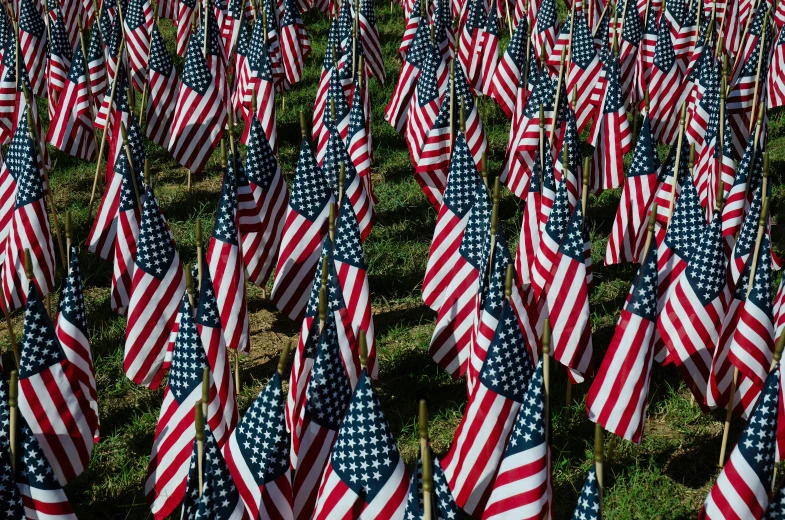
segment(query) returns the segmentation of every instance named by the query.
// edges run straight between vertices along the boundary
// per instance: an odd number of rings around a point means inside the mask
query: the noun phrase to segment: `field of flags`
[[[9,0],[0,7],[0,303],[4,318],[0,375],[0,511],[9,519],[141,518],[326,520],[575,519],[626,518],[785,519],[785,371],[785,288],[775,216],[783,198],[778,169],[785,98],[785,4],[758,0],[408,0],[390,3],[352,0]],[[673,482],[642,498],[647,474]],[[651,450],[665,438],[677,439],[666,459]]]

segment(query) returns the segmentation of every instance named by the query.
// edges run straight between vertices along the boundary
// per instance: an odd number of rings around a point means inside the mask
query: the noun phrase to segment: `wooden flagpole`
[[[358,346],[360,362],[360,365],[363,370],[367,370],[368,364],[368,359],[367,340],[365,330],[359,329]]]
[[[200,497],[203,495],[204,481],[204,462],[205,440],[205,417],[204,406],[205,406],[204,397],[206,392],[209,396],[209,368],[205,367],[203,374],[202,389],[202,400],[197,401],[195,405],[195,437],[197,445],[197,463],[198,485],[198,493]]]
[[[203,276],[203,240],[201,220],[197,218],[196,222],[195,233],[195,237],[197,257],[197,290],[201,292],[201,287]]]
[[[604,441],[603,428],[598,421],[595,425],[594,451],[596,474],[598,491],[599,513],[596,515],[601,518],[603,507],[604,477],[603,478],[604,462]]]
[[[11,459],[12,470],[16,470],[17,454],[17,440],[18,394],[18,374],[17,370],[12,370],[10,374],[9,389],[9,448]]]
[[[422,469],[423,509],[423,520],[433,520],[434,507],[433,494],[433,468],[432,455],[428,439],[428,416],[427,403],[423,398],[419,402],[419,416],[418,420]]]
[[[194,285],[192,271],[190,264],[185,264],[184,267],[186,282],[186,288],[188,297],[192,310],[195,306]]]
[[[72,216],[70,210],[66,211],[65,218],[65,228],[66,242],[67,264],[65,267],[67,273],[70,269],[71,256],[72,236],[73,229],[72,224]]]
[[[549,439],[550,421],[550,351],[551,331],[549,317],[543,320],[542,343],[543,382],[544,402],[543,416],[545,424],[545,438]]]
[[[0,304],[5,320],[12,352],[14,356],[16,367],[19,368],[20,364],[20,350],[14,333],[9,310],[5,299],[4,292],[1,285],[0,288]]]

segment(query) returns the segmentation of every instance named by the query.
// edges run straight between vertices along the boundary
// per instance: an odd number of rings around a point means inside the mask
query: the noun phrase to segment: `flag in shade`
[[[329,461],[321,481],[315,511],[313,515],[314,520],[325,520],[331,518],[402,518],[405,510],[408,484],[408,476],[401,456],[395,444],[395,439],[382,412],[380,402],[373,389],[368,374],[363,369],[361,373],[331,453]],[[376,449],[364,449],[365,444],[369,444]],[[365,471],[368,467],[375,468],[373,472]]]
[[[19,417],[18,422],[16,477],[16,486],[20,494],[24,510],[24,515],[9,518],[56,518],[60,520],[76,520],[77,517],[61,485],[56,478],[54,468],[49,464],[47,452],[42,447],[32,430],[25,421],[24,417]]]
[[[738,443],[731,452],[730,457],[711,489],[698,516],[699,520],[730,518],[734,517],[762,519],[768,506],[776,458],[777,442],[778,412],[780,401],[779,363],[765,381],[765,385],[754,411],[744,430]]]
[[[358,25],[359,37],[366,61],[367,71],[370,76],[376,78],[380,85],[384,84],[386,75],[382,53],[380,37],[374,7],[372,1],[368,0],[360,0],[360,10],[358,18],[359,23]]]
[[[576,95],[574,108],[578,132],[582,132],[597,110],[591,99],[591,95],[599,78],[603,67],[595,50],[590,29],[583,13],[579,11],[575,16],[575,25],[573,29],[573,39],[570,49],[570,62],[564,66],[570,66],[566,75],[567,92],[571,95],[574,91]]]
[[[4,508],[4,512],[8,518],[17,519],[24,518],[24,509],[20,487],[17,483],[17,478],[13,468],[11,459],[10,428],[0,428],[0,481],[7,483],[0,488],[0,503]],[[9,386],[4,373],[0,367],[0,423],[5,425],[10,423]],[[35,439],[27,428],[28,436],[27,446],[31,446]],[[50,481],[57,483],[53,473],[50,467],[48,474]],[[36,445],[37,453],[41,449]],[[41,462],[45,461],[42,453]],[[17,443],[20,441],[17,436]]]
[[[534,53],[540,61],[544,61],[549,56],[553,54],[554,47],[556,36],[558,29],[558,20],[555,0],[541,0],[536,16],[529,19],[535,24],[531,34],[531,45]],[[541,52],[545,53],[544,57]]]
[[[630,168],[625,179],[620,201],[609,238],[605,258],[605,265],[639,261],[643,242],[637,237],[645,231],[644,222],[654,197],[661,166],[656,146],[651,137],[649,114],[644,111],[642,124]]]
[[[500,467],[503,463],[507,439],[516,422],[519,410],[524,402],[528,403],[526,389],[534,379],[535,370],[529,356],[522,331],[510,305],[505,303],[496,333],[490,347],[478,381],[470,396],[462,419],[456,431],[450,450],[442,460],[446,478],[457,504],[470,514],[479,514],[496,501],[490,501],[497,471],[502,475]]]
[[[552,331],[552,354],[555,359],[570,369],[570,377],[576,382],[581,382],[584,375],[590,375],[593,369],[591,332],[587,272],[585,261],[585,242],[583,226],[583,215],[580,207],[576,207],[564,233],[564,237],[554,258],[549,281],[544,290],[546,295]]]
[[[287,81],[292,84],[299,82],[302,74],[305,59],[311,54],[311,44],[295,0],[283,0],[283,17],[281,21],[281,52],[283,60],[283,65],[286,75]]]
[[[237,196],[235,190],[236,174],[228,168],[224,172],[222,189],[217,208],[216,219],[207,252],[207,262],[217,298],[221,303],[219,310],[220,321],[227,347],[247,354],[250,350],[244,264],[240,249],[240,239],[238,231]],[[235,160],[230,151],[228,159],[229,164]]]
[[[722,237],[720,216],[717,212],[711,222],[696,241],[690,243],[691,252],[688,264],[682,275],[677,280],[658,317],[657,328],[669,352],[669,357],[681,369],[683,377],[700,404],[704,404],[712,357],[710,353],[717,341],[730,296],[726,286],[724,241]],[[687,195],[682,193],[681,201]]]
[[[83,393],[76,370],[67,357],[58,339],[43,302],[35,287],[31,285],[26,306],[24,329],[20,350],[19,395],[19,410],[52,467],[56,479],[62,485],[72,481],[83,472],[88,464],[94,441],[94,433],[97,428],[97,417],[91,408],[89,400]]]
[[[173,0],[177,6],[177,13],[175,23],[177,28],[176,47],[176,54],[182,57],[186,56],[191,36],[193,26],[192,22],[194,11],[196,7],[196,0]]]
[[[239,232],[242,242],[242,249],[244,262],[249,281],[260,287],[265,287],[278,256],[284,222],[284,217],[289,200],[289,192],[277,161],[270,147],[263,130],[257,119],[253,116],[247,149],[247,161],[244,170],[238,158],[237,163],[238,170],[237,197],[239,224]],[[234,168],[230,161],[229,168]]]
[[[98,23],[94,21],[90,34],[90,41],[89,48],[87,52],[87,66],[89,70],[90,86],[94,105],[98,103],[95,101],[101,99],[107,88],[106,62],[104,51],[104,45]]]
[[[153,10],[150,0],[129,0],[123,17],[125,38],[127,43],[128,59],[132,85],[139,91],[143,90],[143,86],[147,79],[148,60],[151,48],[151,31],[153,23]]]
[[[406,142],[412,163],[415,167],[419,164],[422,150],[428,132],[433,126],[438,115],[442,97],[447,83],[448,70],[437,48],[430,44],[426,44],[425,57],[423,61],[420,75],[415,88],[406,119]]]
[[[286,428],[280,376],[275,372],[270,380],[253,402],[223,448],[223,455],[236,484],[248,515],[252,518],[268,518],[272,520],[284,520],[292,518],[292,499],[291,472],[289,466],[289,436]],[[259,438],[265,438],[266,442],[260,443]]]
[[[645,421],[654,352],[657,312],[657,247],[654,239],[643,258],[610,344],[587,395],[586,407],[589,418],[610,432],[636,443],[641,442]]]
[[[309,518],[315,508],[319,486],[342,421],[348,409],[356,379],[352,380],[343,361],[342,348],[335,315],[328,312],[327,320],[316,340],[307,345],[304,355],[313,358],[310,376],[301,373],[299,381],[307,380],[306,389],[302,405],[302,424],[298,426],[299,433],[293,443],[297,448],[297,470],[293,481],[294,509],[295,518]]]
[[[124,370],[127,377],[136,383],[156,390],[165,372],[163,364],[169,334],[175,322],[180,297],[185,289],[184,272],[164,216],[152,191],[147,187],[143,206],[138,245],[129,304],[124,357]]]
[[[502,57],[497,66],[493,75],[488,95],[497,102],[508,118],[512,119],[515,108],[517,92],[519,88],[525,88],[525,85],[520,85],[527,65],[526,60],[526,50],[528,30],[528,21],[524,18],[517,26]]]
[[[766,85],[767,99],[767,108],[771,109],[785,105],[785,31],[780,30],[774,49],[772,58],[767,71],[768,72]],[[778,12],[782,11],[783,5],[778,4]]]
[[[666,144],[674,144],[679,125],[679,119],[680,107],[676,105],[680,97],[680,91],[678,87],[681,82],[681,78],[674,51],[668,23],[660,24],[652,62],[648,87],[650,98],[652,134],[656,140]]]
[[[209,425],[205,425],[204,432],[205,438],[202,464],[198,464],[197,459],[200,455],[196,442],[192,451],[182,514],[182,520],[197,520],[210,518],[225,520],[242,520],[247,518],[245,509],[237,488]],[[197,473],[201,468],[202,476]]]
[[[452,520],[458,518],[459,511],[448,485],[439,459],[431,453],[433,487],[432,491],[433,515],[433,520]],[[422,454],[417,461],[410,481],[405,514],[403,518],[408,519],[423,519],[425,512],[424,495],[422,487]],[[429,445],[427,449],[432,450]]]
[[[54,2],[50,5],[49,18],[49,29],[48,56],[46,76],[50,118],[54,113],[57,96],[64,88],[73,57],[73,50],[69,41],[65,26],[63,24],[63,16],[58,2]]]
[[[634,0],[627,0],[623,3],[621,2],[617,3],[617,14],[623,17],[620,37],[619,42],[619,55],[620,73],[623,96],[625,101],[625,105],[629,107],[635,93],[634,88],[635,71],[636,61],[643,35],[641,18],[639,17],[636,9],[625,8],[629,2]]]
[[[90,419],[96,425],[93,434],[95,443],[99,440],[97,392],[96,388],[95,373],[89,341],[81,272],[79,267],[78,250],[77,246],[72,246],[70,252],[70,265],[69,270],[64,279],[55,326],[55,332],[77,381],[93,415]]]
[[[415,34],[409,46],[404,63],[390,101],[385,110],[384,119],[401,134],[406,127],[406,122],[409,106],[413,98],[416,83],[419,77],[430,43],[430,31],[427,17],[420,17]]]
[[[579,519],[590,518],[595,519],[602,518],[602,514],[600,510],[600,493],[597,476],[597,466],[595,462],[589,470],[581,492],[578,498],[578,502],[572,517],[574,519]]]
[[[50,293],[54,286],[55,267],[55,256],[45,201],[46,192],[44,187],[41,173],[36,163],[34,145],[26,124],[20,123],[17,128],[6,158],[6,166],[16,182],[16,192],[12,218],[7,238],[5,242],[5,257],[2,266],[2,288],[9,311],[20,308],[25,304],[30,285],[26,276],[24,251],[29,249],[32,260],[33,274],[33,285],[37,294],[44,296]],[[21,121],[26,122],[27,106],[20,113]]]
[[[47,27],[42,15],[38,10],[33,0],[19,0],[18,5],[19,46],[23,62],[28,72],[32,89],[31,93],[40,97],[46,97],[46,73],[48,69],[47,60],[48,56],[47,47]]]
[[[332,198],[331,192],[325,183],[307,140],[303,140],[284,225],[271,298],[278,309],[291,319],[298,321],[302,319],[307,301],[308,295],[305,290],[310,283],[320,257],[322,241],[326,234],[327,219]]]
[[[780,487],[773,495],[766,511],[765,520],[779,520],[785,516],[785,487]]]
[[[146,110],[146,136],[160,146],[167,148],[171,139],[175,105],[180,87],[180,81],[171,58],[167,51],[157,23],[154,23],[152,27],[149,62],[148,85],[149,92]]]
[[[526,286],[531,285],[531,274],[533,262],[539,247],[541,235],[541,229],[545,226],[547,217],[542,213],[542,195],[540,173],[540,159],[538,150],[534,160],[531,178],[527,194],[526,203],[524,207],[522,224],[515,261],[515,267],[522,284]]]
[[[212,10],[207,9],[208,33],[207,57],[203,53],[203,35],[204,28],[200,28],[189,44],[180,86],[174,111],[173,125],[169,145],[169,149],[175,159],[183,166],[196,173],[203,169],[221,138],[227,118],[227,99],[225,71],[217,26]]]
[[[749,188],[753,193],[750,205],[743,223],[740,227],[739,233],[736,241],[733,246],[731,257],[728,267],[729,275],[729,283],[733,286],[739,283],[740,278],[749,264],[756,243],[760,214],[762,207],[763,193],[760,179],[753,179]]]
[[[57,148],[72,156],[91,162],[95,158],[96,150],[96,140],[93,127],[93,109],[89,84],[87,80],[84,56],[80,45],[78,46],[65,80],[64,88],[60,95],[60,101],[54,110],[47,136],[47,141]]]

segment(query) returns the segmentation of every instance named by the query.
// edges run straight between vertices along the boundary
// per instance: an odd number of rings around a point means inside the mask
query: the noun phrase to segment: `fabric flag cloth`
[[[203,53],[203,28],[199,29],[189,44],[182,78],[174,111],[172,131],[168,148],[179,164],[195,173],[201,172],[221,138],[227,119],[228,94],[226,90],[227,84],[217,25],[212,10],[207,9],[208,29],[207,57]]]
[[[180,296],[185,292],[185,275],[165,218],[152,191],[147,187],[145,196],[128,313],[124,358],[124,371],[128,378],[137,383],[156,390],[165,372],[164,361],[169,334],[175,322]]]
[[[721,216],[717,213],[698,240],[690,245],[692,250],[687,268],[676,282],[672,292],[665,302],[663,310],[658,317],[657,328],[669,352],[669,356],[679,367],[686,382],[695,396],[698,403],[704,405],[713,350],[717,340],[730,297],[724,274],[726,259],[721,231]]]
[[[31,286],[27,299],[24,328],[20,351],[19,394],[19,410],[52,467],[56,479],[61,486],[72,481],[83,472],[89,462],[94,442],[94,433],[98,426],[96,417],[78,379],[77,370],[71,363],[58,339],[43,302],[35,287]]]
[[[480,92],[486,96],[490,94],[492,82],[499,60],[499,32],[496,2],[492,2],[490,10],[488,14],[486,28],[481,27],[478,31],[478,36],[480,47],[478,51],[480,54],[479,67],[480,65],[480,78],[479,82],[480,88]]]
[[[49,29],[48,55],[46,75],[48,100],[49,102],[48,111],[51,118],[58,102],[58,96],[64,88],[73,57],[73,50],[69,41],[65,26],[63,24],[63,15],[57,2],[52,2],[48,16]]]
[[[55,109],[47,135],[47,142],[71,156],[87,161],[93,161],[96,153],[96,139],[93,127],[93,107],[90,90],[90,86],[87,80],[84,56],[80,45],[78,46],[65,81],[64,89],[60,96],[60,101]]]
[[[736,170],[735,178],[722,209],[722,217],[723,237],[733,237],[737,235],[742,227],[745,216],[749,211],[751,199],[755,191],[747,187],[755,186],[762,180],[763,164],[763,156],[759,147],[755,146],[754,140],[750,140]]]
[[[236,175],[227,167],[224,172],[222,189],[217,206],[216,221],[207,251],[207,264],[214,284],[216,298],[220,301],[219,316],[227,348],[248,354],[250,347],[246,291],[246,275],[240,247],[241,238],[238,231],[237,195],[235,191]],[[232,164],[236,160],[230,151],[227,162]]]
[[[597,107],[592,103],[591,95],[600,77],[602,66],[593,44],[592,37],[586,18],[582,12],[576,12],[573,30],[573,39],[570,49],[569,63],[564,65],[569,67],[566,77],[567,93],[572,96],[573,91],[576,95],[574,108],[578,132],[582,132],[588,124],[591,118],[596,116]]]
[[[780,405],[779,363],[767,378],[765,385],[754,411],[739,440],[710,491],[698,516],[699,520],[728,518],[730,517],[762,519],[769,504],[777,447],[778,410]]]
[[[310,376],[301,373],[297,381],[307,380],[306,392],[302,406],[302,424],[294,444],[297,449],[297,468],[293,483],[294,505],[294,518],[299,519],[309,519],[315,508],[320,483],[329,459],[330,453],[342,421],[349,407],[356,378],[353,380],[343,360],[341,340],[334,313],[330,313],[316,341],[309,341],[303,356],[313,358]]]
[[[642,248],[643,243],[638,237],[647,230],[643,226],[655,195],[661,166],[656,146],[651,137],[649,114],[644,111],[642,124],[630,168],[627,173],[621,195],[621,200],[615,216],[605,255],[605,264],[610,265],[638,261],[643,253]]]
[[[462,66],[473,92],[480,93],[481,81],[481,63],[483,59],[482,52],[482,43],[480,33],[486,24],[485,2],[481,0],[467,0],[467,8],[461,17],[460,37],[457,62]]]
[[[360,10],[358,18],[358,25],[359,37],[365,57],[368,75],[375,78],[381,86],[385,83],[386,76],[377,21],[372,0],[360,0]]]
[[[552,208],[547,208],[548,212],[545,226],[541,231],[540,243],[531,268],[531,285],[535,301],[539,301],[546,289],[550,285],[552,276],[561,244],[567,232],[571,218],[567,190],[567,182],[562,181],[558,186]],[[544,210],[547,204],[543,203]]]
[[[409,46],[404,63],[390,101],[385,110],[384,119],[401,134],[406,127],[408,109],[413,97],[415,89],[414,87],[420,75],[430,41],[430,34],[429,23],[425,17],[420,17],[416,32]]]
[[[484,514],[482,519],[527,518],[552,518],[552,510],[551,455],[545,425],[542,361],[540,361],[528,384],[521,408],[518,412]]]
[[[87,54],[87,68],[89,69],[90,85],[94,106],[98,105],[97,100],[102,99],[107,87],[106,61],[104,51],[104,44],[99,27],[98,23],[94,22],[91,29],[90,36],[90,42]]]
[[[128,0],[128,4],[123,17],[125,39],[127,43],[128,59],[132,85],[138,91],[142,91],[143,87],[147,80],[148,61],[151,48],[151,33],[153,22],[153,9],[150,0]]]
[[[586,408],[589,418],[611,432],[637,444],[641,442],[645,423],[654,354],[657,312],[657,243],[652,239],[649,249],[642,261],[608,349],[587,395]]]
[[[263,128],[267,139],[274,153],[277,153],[277,141],[275,86],[273,72],[268,50],[269,43],[262,43],[258,62],[252,61],[252,90],[257,93],[257,107],[255,117]],[[240,141],[247,144],[250,130],[250,117],[253,110],[249,109],[245,112],[246,120],[246,126]]]
[[[554,46],[558,29],[558,20],[555,0],[542,0],[539,7],[536,17],[530,18],[534,25],[531,35],[531,47],[535,55],[543,64],[547,58],[553,54]],[[559,74],[557,69],[554,75]]]
[[[629,108],[634,99],[635,91],[634,86],[636,61],[643,35],[642,21],[635,8],[631,8],[634,0],[626,0],[617,4],[617,13],[623,18],[619,42],[619,54],[620,74],[625,105]]]
[[[779,520],[785,517],[785,487],[780,487],[774,494],[766,510],[766,514],[764,518],[768,520]]]
[[[676,106],[679,101],[679,91],[678,87],[681,83],[681,77],[675,55],[668,23],[663,23],[659,28],[648,86],[650,99],[652,134],[656,140],[665,144],[675,144],[679,123],[680,106]]]
[[[284,225],[271,299],[282,313],[294,321],[301,321],[305,311],[308,295],[305,289],[310,283],[320,257],[322,242],[327,232],[327,219],[330,205],[333,200],[330,190],[325,183],[307,140],[303,140]]]
[[[97,130],[102,130],[108,127],[111,115],[109,111],[113,108],[110,103],[111,93],[111,85],[115,83],[115,78],[117,78],[117,92],[116,97],[125,88],[121,89],[125,83],[120,83],[127,81],[128,77],[125,71],[125,60],[120,54],[122,38],[121,30],[119,24],[113,24],[106,35],[105,46],[105,64],[108,88],[105,90],[105,94],[96,114],[94,125]]]
[[[41,173],[35,159],[35,146],[26,125],[18,124],[14,137],[8,151],[5,164],[16,183],[16,192],[12,218],[9,233],[5,241],[5,252],[2,267],[2,288],[9,312],[22,307],[25,304],[30,285],[26,275],[24,252],[27,248],[31,254],[33,269],[33,286],[42,297],[50,293],[54,288],[55,264],[55,255],[45,202],[46,191],[44,187]],[[26,122],[27,106],[20,113],[21,120]]]
[[[78,257],[78,250],[77,246],[72,246],[70,252],[70,265],[68,273],[64,275],[63,286],[55,326],[55,333],[66,357],[72,368],[77,381],[93,415],[87,419],[96,425],[93,432],[94,442],[98,442],[100,438],[99,431],[99,416],[95,375],[88,333],[82,279]]]
[[[22,489],[17,482],[19,481],[23,485],[29,485],[29,482],[24,482],[25,475],[18,479],[12,465],[11,457],[10,428],[2,427],[0,431],[0,480],[7,484],[0,487],[0,504],[3,504],[5,514],[8,518],[15,519],[25,518],[24,507],[22,500]],[[5,425],[10,423],[9,386],[5,374],[0,367],[0,422]],[[52,490],[61,488],[55,478],[51,467],[44,469],[46,459],[37,444],[34,436],[27,427],[27,443],[20,446],[30,449],[35,442],[36,452],[41,455],[42,469],[48,477],[49,482],[53,484]],[[29,498],[28,491],[28,507],[35,509]],[[54,502],[61,502],[59,495],[54,497]],[[15,442],[19,443],[19,436]]]
[[[248,515],[252,518],[268,518],[272,520],[287,520],[293,518],[292,501],[291,472],[289,466],[289,436],[286,428],[280,376],[275,372],[271,379],[255,399],[223,448],[223,455],[238,489]],[[258,438],[266,438],[265,443],[259,443]]]
[[[153,23],[149,61],[148,88],[149,92],[146,110],[146,134],[148,138],[163,148],[168,148],[171,138],[171,134],[174,121],[174,112],[176,101],[180,87],[180,81],[171,58],[167,51],[157,23]]]
[[[602,514],[600,510],[600,493],[597,475],[596,462],[589,470],[581,492],[578,497],[578,501],[572,518],[576,519],[591,518],[601,518]]]
[[[334,63],[332,49],[339,45],[339,30],[337,17],[333,17],[327,39],[327,48],[331,51],[324,53],[322,68],[318,84],[314,105],[312,120],[312,136],[316,146],[322,139],[326,139],[327,130],[325,123],[331,120],[330,113],[331,108],[328,101],[328,92],[330,85],[332,75],[337,73],[338,64],[336,55],[336,60]],[[254,39],[256,36],[256,31],[254,31]],[[252,50],[253,48],[253,37],[252,39]]]
[[[445,88],[447,84],[448,69],[437,48],[427,43],[421,71],[408,112],[406,120],[405,138],[412,164],[416,167],[420,161],[427,134],[434,124],[438,114]]]
[[[283,16],[281,20],[281,50],[283,65],[287,80],[291,85],[300,81],[305,61],[311,52],[311,44],[295,0],[283,0]]]
[[[458,505],[470,514],[478,514],[485,510],[494,487],[494,479],[503,460],[507,438],[515,423],[519,410],[526,399],[526,388],[534,378],[535,370],[528,353],[523,333],[510,305],[505,303],[501,318],[481,371],[478,383],[473,390],[449,451],[443,460],[445,475]]]
[[[634,78],[635,99],[639,102],[645,99],[645,92],[649,89],[651,75],[658,37],[657,11],[654,9],[654,5],[649,5],[648,11],[645,14],[645,21],[642,35],[635,61]]]
[[[524,18],[517,26],[502,57],[497,66],[491,80],[491,87],[487,95],[497,102],[507,117],[512,119],[515,108],[518,89],[527,87],[521,84],[527,66],[526,59],[526,53],[528,30],[528,21]]]
[[[175,24],[177,28],[176,43],[176,54],[185,58],[190,43],[193,24],[192,23],[193,16],[196,5],[196,0],[172,0],[176,4],[177,14],[175,20]]]
[[[408,478],[402,457],[398,451],[393,434],[383,414],[379,400],[371,385],[371,381],[364,369],[360,375],[350,403],[330,455],[330,459],[321,481],[315,510],[313,516],[314,520],[325,520],[331,518],[378,518],[403,519],[407,499]],[[365,442],[376,448],[372,450],[362,448]],[[364,468],[375,468],[374,472],[367,472]]]
[[[767,98],[767,108],[771,109],[785,105],[785,32],[780,29],[768,70],[766,86]],[[782,5],[779,5],[778,13],[782,10]]]
[[[374,200],[370,169],[373,158],[373,151],[370,121],[370,107],[364,107],[364,97],[368,90],[367,84],[363,83],[363,88],[355,88],[350,114],[350,122],[347,149],[353,166],[365,188],[365,192]]]
[[[210,518],[224,520],[242,520],[248,518],[237,488],[209,425],[205,425],[205,436],[203,458],[201,465],[197,463],[197,459],[200,455],[196,442],[193,448],[183,505],[182,520],[198,520]],[[201,477],[197,473],[200,467],[202,471]]]
[[[238,185],[237,198],[239,221],[239,234],[242,240],[243,258],[249,281],[260,287],[265,287],[271,274],[278,256],[284,223],[284,217],[289,200],[289,192],[278,163],[261,126],[257,119],[253,116],[247,150],[247,161],[244,170],[238,158]]]
[[[0,271],[4,262],[7,249],[5,244],[10,233],[11,224],[14,214],[17,184],[15,178],[11,172],[1,152],[0,155]],[[2,290],[2,285],[0,285],[0,290]]]
[[[459,509],[451,493],[439,460],[435,455],[431,453],[433,487],[432,494],[433,512],[432,520],[451,520],[459,518]],[[411,477],[407,499],[406,511],[403,519],[424,519],[425,509],[422,482],[422,456],[421,454],[416,463],[414,472]],[[428,449],[432,451],[429,445]]]
[[[778,339],[784,331],[785,333],[785,277],[781,277],[781,280],[775,296],[773,310],[774,314],[775,336]]]
[[[46,73],[48,69],[47,34],[47,28],[42,14],[38,10],[33,0],[19,0],[18,24],[19,30],[19,47],[23,61],[30,77],[31,93],[40,97],[46,97]]]

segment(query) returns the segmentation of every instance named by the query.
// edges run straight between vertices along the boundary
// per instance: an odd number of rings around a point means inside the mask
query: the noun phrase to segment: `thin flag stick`
[[[545,318],[543,323],[542,342],[543,383],[544,391],[544,409],[545,437],[548,440],[550,427],[550,351],[551,331],[549,318]]]
[[[423,520],[433,520],[433,512],[434,508],[433,501],[433,468],[432,455],[428,438],[428,417],[427,402],[422,398],[419,402],[419,415],[418,420],[420,443],[420,447],[422,466],[423,511]]]
[[[563,82],[566,56],[568,45],[565,45],[562,49],[560,60],[560,64],[554,108],[554,115],[558,113],[560,99],[561,87]],[[555,134],[556,125],[555,122],[555,115],[550,134],[549,139],[549,143],[552,147]],[[572,31],[572,24],[571,29]]]
[[[72,233],[73,229],[72,224],[72,216],[70,210],[66,211],[65,218],[65,228],[67,256],[67,264],[65,268],[67,272],[70,268],[71,257]]]
[[[137,181],[136,173],[134,169],[131,151],[127,136],[127,130],[124,122],[121,122],[121,132],[124,143],[124,148],[130,172],[131,182],[136,199],[137,205],[141,212],[142,208],[140,193]]]
[[[189,264],[184,265],[186,284],[186,288],[188,297],[192,310],[195,306],[194,285],[191,265]]]
[[[20,350],[14,333],[9,310],[5,299],[4,292],[0,285],[0,306],[2,306],[2,310],[6,324],[7,330],[8,330],[9,340],[17,369],[20,365]]]
[[[594,452],[596,473],[598,492],[599,512],[596,516],[600,517],[602,513],[603,505],[604,477],[603,479],[604,451],[604,441],[603,428],[598,421],[595,426]]]
[[[293,340],[288,340],[284,345],[280,354],[278,364],[276,369],[279,376],[283,378],[288,361],[289,354],[292,348],[293,344]]]

